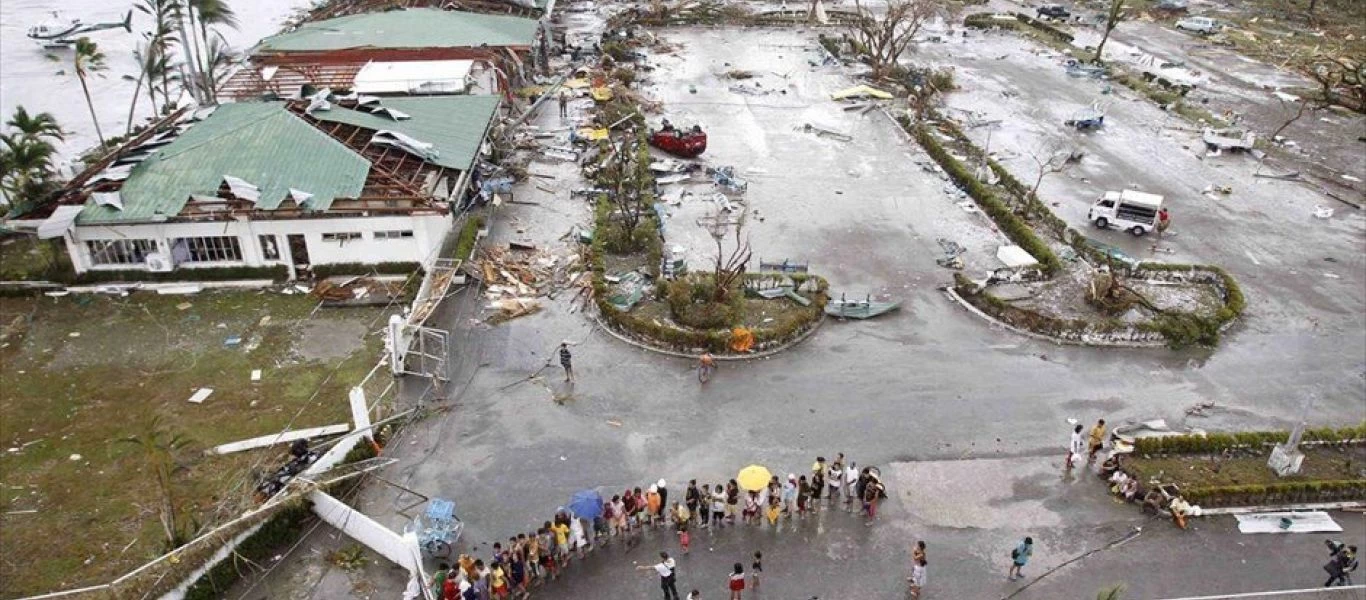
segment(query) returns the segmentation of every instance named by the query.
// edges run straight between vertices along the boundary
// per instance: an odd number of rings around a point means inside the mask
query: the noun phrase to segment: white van
[[[1145,193],[1132,190],[1125,190],[1121,192],[1108,191],[1089,209],[1087,219],[1102,229],[1113,227],[1130,232],[1135,236],[1141,236],[1158,227],[1159,214],[1164,198],[1160,195]]]
[[[1221,25],[1214,19],[1209,17],[1192,16],[1177,21],[1175,27],[1179,30],[1185,30],[1205,34],[1211,34],[1217,32],[1221,29]]]

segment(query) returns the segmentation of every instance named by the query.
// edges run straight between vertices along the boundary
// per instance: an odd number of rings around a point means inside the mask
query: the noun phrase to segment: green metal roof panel
[[[467,170],[477,156],[487,128],[500,102],[498,96],[478,96],[455,95],[449,96],[405,97],[381,98],[380,105],[409,114],[411,118],[396,121],[387,117],[334,106],[329,110],[314,111],[313,117],[323,121],[343,123],[374,131],[387,130],[401,133],[415,139],[434,145],[438,155],[428,163],[454,169]]]
[[[534,40],[538,24],[536,20],[518,17],[443,10],[435,8],[412,8],[351,15],[306,23],[292,31],[265,38],[260,43],[259,52],[323,51],[356,48],[455,48],[487,46],[529,46]]]
[[[88,201],[77,222],[81,224],[151,220],[158,214],[175,217],[193,194],[216,196],[226,174],[240,178],[260,188],[259,209],[277,209],[292,188],[314,195],[311,208],[325,211],[334,199],[359,197],[370,168],[369,161],[285,109],[281,102],[223,104],[202,121],[191,125],[182,135],[133,168],[120,190],[123,210]]]

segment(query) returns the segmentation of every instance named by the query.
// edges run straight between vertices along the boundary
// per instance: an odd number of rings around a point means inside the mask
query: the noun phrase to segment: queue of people
[[[670,503],[670,490],[663,479],[647,486],[626,489],[602,503],[602,515],[585,519],[562,507],[535,532],[520,533],[494,545],[487,560],[462,553],[454,564],[440,563],[430,583],[434,595],[442,600],[504,600],[528,598],[533,590],[556,578],[596,546],[606,546],[619,541],[629,547],[640,542],[643,532],[650,529],[672,529],[683,555],[690,552],[692,530],[698,528],[718,530],[739,525],[777,525],[780,519],[803,519],[816,512],[844,506],[851,513],[856,506],[869,525],[876,517],[878,503],[887,496],[879,471],[873,467],[860,468],[840,454],[832,462],[819,455],[807,475],[788,474],[784,482],[775,475],[760,489],[744,489],[736,479],[711,484],[690,480],[681,498]],[[726,579],[726,587],[736,599],[746,586],[758,587],[762,570],[762,553],[754,552],[747,581],[741,562]],[[676,562],[666,553],[662,553],[660,562],[641,569],[655,571],[660,577],[665,600],[678,600]],[[925,579],[922,568],[917,581]]]

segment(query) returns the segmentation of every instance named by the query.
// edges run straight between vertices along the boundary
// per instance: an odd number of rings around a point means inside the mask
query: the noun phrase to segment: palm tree
[[[237,57],[237,55],[219,33],[214,32],[214,37],[208,40],[204,54],[206,66],[204,73],[206,88],[209,93],[209,99],[216,104],[216,86],[221,77],[226,75]]]
[[[160,416],[156,415],[146,421],[146,429],[140,434],[121,438],[118,442],[135,446],[142,452],[146,465],[152,472],[161,495],[162,511],[160,517],[166,537],[167,543],[170,549],[178,547],[186,541],[191,533],[181,522],[177,504],[172,486],[171,478],[175,465],[175,453],[190,445],[192,441],[183,435],[171,433],[164,428]]]
[[[149,69],[147,67],[150,49],[148,43],[140,43],[133,49],[133,56],[139,67],[139,74],[136,81],[126,123],[125,135],[130,134],[143,83],[147,78]],[[151,95],[153,115],[156,113],[155,95]]]
[[[74,57],[74,68],[81,85],[100,144],[104,147],[105,141],[99,125],[98,119],[88,87],[86,80],[88,74],[95,73],[105,68],[105,56],[98,48],[96,44],[87,37],[81,37],[76,41]]]
[[[143,33],[148,42],[148,49],[142,56],[143,67],[147,74],[147,82],[150,94],[159,82],[163,100],[163,106],[170,106],[169,91],[169,84],[173,79],[169,61],[170,50],[177,42],[174,36],[176,29],[176,15],[178,0],[141,0],[134,7],[153,18],[153,30]]]
[[[10,120],[6,121],[5,125],[17,130],[20,134],[34,139],[51,138],[64,141],[64,132],[51,113],[45,112],[30,115],[23,106],[18,106]]]
[[[16,206],[28,198],[29,192],[33,192],[35,183],[44,182],[53,171],[52,161],[56,153],[55,148],[44,140],[23,135],[13,135],[5,134],[0,136],[0,187]]]
[[[200,38],[203,42],[206,53],[201,55],[204,60],[204,68],[203,73],[206,79],[206,86],[209,91],[209,96],[216,101],[217,76],[214,63],[209,33],[209,27],[215,25],[222,25],[234,29],[238,29],[239,23],[235,13],[225,0],[188,0],[191,8],[191,17],[192,23],[197,18]]]

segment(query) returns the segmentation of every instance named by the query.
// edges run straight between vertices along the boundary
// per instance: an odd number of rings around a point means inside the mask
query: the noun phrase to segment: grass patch
[[[1366,467],[1366,448],[1359,446],[1351,449],[1333,448],[1310,448],[1305,451],[1305,458],[1300,474],[1284,479],[1278,477],[1266,464],[1266,454],[1236,457],[1217,462],[1205,456],[1174,456],[1163,458],[1137,458],[1126,462],[1126,469],[1141,477],[1141,481],[1159,480],[1165,483],[1175,483],[1184,489],[1202,487],[1275,484],[1284,481],[1305,481],[1320,480],[1329,481],[1360,479],[1362,467]]]
[[[464,260],[469,258],[472,254],[476,243],[478,232],[486,225],[486,217],[481,213],[477,214],[471,214],[465,221],[459,233],[456,243],[454,257]]]
[[[21,235],[12,235],[0,239],[0,281],[62,281],[69,280],[74,276],[68,255],[60,239],[40,240],[35,236]]]
[[[0,596],[16,596],[106,582],[155,557],[165,550],[155,507],[160,495],[137,449],[113,440],[139,433],[151,415],[159,415],[166,428],[194,440],[192,447],[178,454],[172,480],[185,510],[205,526],[222,521],[252,505],[250,471],[256,462],[273,470],[283,447],[216,457],[204,456],[204,447],[278,431],[302,408],[292,427],[322,426],[349,420],[345,391],[373,367],[384,342],[375,332],[379,309],[361,308],[313,313],[316,302],[312,297],[264,292],[207,292],[191,296],[133,295],[125,298],[85,295],[51,298],[6,299],[0,307],[0,385],[5,391],[0,400],[0,442],[22,450],[3,454],[0,483],[7,492],[0,500],[0,512],[37,510],[33,513],[5,516],[0,534],[0,576]],[[202,405],[185,401],[200,386],[216,390]],[[251,384],[250,370],[263,369],[262,382]],[[227,336],[241,337],[239,345],[225,346]],[[331,358],[309,359],[319,351]]]

